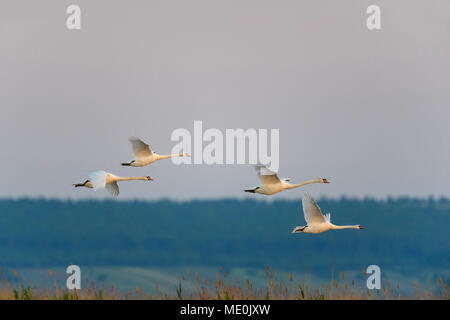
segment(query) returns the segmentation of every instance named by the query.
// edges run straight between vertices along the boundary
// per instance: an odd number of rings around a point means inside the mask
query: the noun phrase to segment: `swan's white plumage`
[[[152,151],[150,149],[149,145],[144,142],[138,138],[136,137],[132,137],[128,140],[131,142],[134,155],[135,155],[136,159],[140,159],[149,157],[153,155]]]
[[[319,223],[323,223],[327,221],[326,220],[316,202],[310,193],[306,192],[303,197],[302,200],[302,204],[304,215],[304,217],[308,225]]]
[[[170,158],[175,157],[187,157],[191,156],[187,153],[172,154],[164,155],[158,154],[151,150],[148,144],[144,142],[140,139],[136,137],[131,137],[129,140],[132,145],[133,152],[135,157],[132,161],[123,163],[121,164],[125,166],[140,167],[146,166],[156,161]]]
[[[265,166],[263,165],[257,165],[256,164],[255,169],[260,172],[258,173],[261,175],[274,175],[278,174],[276,172],[271,170]]]
[[[307,226],[299,226],[295,227],[292,233],[314,233],[312,234],[321,233],[329,230],[350,229],[365,229],[360,225],[352,225],[338,226],[331,223],[330,218],[330,213],[328,213],[324,216],[316,202],[310,193],[305,193],[302,198],[302,205],[303,209],[304,217],[307,223]]]
[[[88,180],[91,182],[92,186],[95,191],[99,189],[100,188],[104,188],[106,185],[106,178],[107,174],[106,172],[102,170],[98,170],[90,173],[87,175]]]
[[[277,173],[269,169],[265,166],[261,165],[256,165],[255,168],[257,172],[258,176],[262,183],[263,184],[275,184],[280,183],[280,179],[277,175]]]
[[[101,188],[106,188],[109,193],[114,196],[119,196],[119,188],[118,183],[119,181],[142,180],[149,181],[154,180],[148,176],[134,177],[122,177],[106,172],[102,170],[98,170],[90,173],[87,176],[88,180],[83,183],[74,184],[75,187],[82,187],[91,188],[95,190],[95,191]]]
[[[110,183],[105,186],[109,193],[113,196],[118,196],[119,194],[119,187],[117,182],[115,181]]]
[[[279,192],[284,190],[297,188],[308,184],[317,183],[329,183],[326,178],[321,178],[310,180],[300,183],[295,184],[291,184],[289,178],[285,178],[280,180],[276,172],[275,172],[263,165],[256,165],[255,168],[257,172],[258,177],[261,181],[261,185],[257,187],[252,189],[248,189],[244,190],[246,192],[257,193],[265,195],[271,195]]]

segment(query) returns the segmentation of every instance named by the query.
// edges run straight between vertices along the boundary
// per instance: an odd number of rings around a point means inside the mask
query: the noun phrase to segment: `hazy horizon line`
[[[184,199],[179,199],[166,197],[162,197],[157,199],[131,198],[122,199],[110,198],[106,197],[100,198],[85,197],[83,198],[57,197],[35,196],[27,196],[5,197],[0,196],[0,201],[43,201],[76,202],[119,202],[123,203],[132,202],[144,202],[148,203],[167,202],[178,203],[201,202],[235,201],[240,202],[250,201],[259,202],[265,202],[269,203],[278,201],[287,202],[296,202],[301,201],[301,195],[296,199],[283,197],[277,198],[257,197],[259,198],[227,197],[212,197]],[[331,196],[322,195],[315,198],[321,201],[374,201],[381,202],[406,200],[419,201],[433,201],[437,202],[442,201],[450,201],[450,196],[440,196],[438,197],[433,195],[427,196],[419,196],[409,195],[391,196],[379,197],[367,195],[365,196],[351,196],[347,195]]]

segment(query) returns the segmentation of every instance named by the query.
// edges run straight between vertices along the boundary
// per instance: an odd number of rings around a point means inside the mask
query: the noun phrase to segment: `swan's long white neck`
[[[122,181],[137,180],[147,180],[147,178],[143,176],[144,177],[117,177],[119,178],[115,181]]]
[[[312,179],[314,180],[310,180],[297,184],[292,184],[285,182],[286,186],[285,188],[287,189],[291,189],[299,187],[310,184],[315,183],[320,183],[323,181],[320,179]]]
[[[350,225],[338,226],[333,224],[329,224],[331,225],[331,229],[333,230],[346,229],[360,229],[360,226],[358,225]]]
[[[185,156],[185,155],[181,153],[182,154],[177,154],[161,155],[158,154],[156,155],[158,160],[171,158],[174,157],[181,157]]]
[[[121,177],[113,175],[111,175],[110,180],[111,181],[107,181],[107,183],[112,182],[124,181],[137,180],[147,180],[149,179],[145,176],[139,177]],[[107,180],[109,180],[108,178]]]

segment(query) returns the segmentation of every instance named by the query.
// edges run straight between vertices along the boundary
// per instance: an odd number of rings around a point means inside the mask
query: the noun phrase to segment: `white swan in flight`
[[[100,170],[88,174],[88,180],[82,183],[76,184],[72,184],[76,187],[82,187],[93,188],[95,191],[101,188],[106,188],[112,196],[119,196],[119,188],[117,182],[121,181],[138,180],[150,181],[154,180],[149,176],[135,177],[120,177],[110,173]]]
[[[293,184],[289,183],[290,179],[286,178],[280,180],[276,172],[272,171],[265,166],[257,165],[255,168],[259,177],[261,181],[261,185],[253,188],[244,190],[245,192],[256,193],[267,195],[271,195],[287,189],[292,189],[303,186],[308,184],[317,183],[330,183],[326,178],[320,178],[311,180],[301,183],[297,184]]]
[[[140,167],[148,165],[156,161],[173,157],[189,157],[190,155],[186,153],[173,154],[169,155],[160,155],[155,153],[151,151],[149,145],[144,142],[140,139],[136,137],[133,137],[128,140],[131,142],[134,155],[135,155],[135,159],[131,161],[126,163],[122,163],[123,166],[127,166]]]
[[[302,203],[304,215],[307,225],[305,226],[299,226],[295,227],[292,233],[321,233],[330,230],[349,229],[364,229],[361,225],[337,226],[331,223],[330,217],[330,213],[323,215],[319,207],[313,197],[309,193],[305,193],[302,199]]]

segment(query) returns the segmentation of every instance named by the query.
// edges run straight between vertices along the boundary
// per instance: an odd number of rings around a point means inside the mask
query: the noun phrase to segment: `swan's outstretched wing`
[[[256,165],[255,168],[257,172],[258,176],[263,184],[267,185],[270,184],[275,184],[280,183],[280,179],[277,175],[277,173],[269,169],[265,166],[261,165]]]
[[[137,159],[141,158],[145,158],[150,156],[153,154],[148,144],[144,143],[143,141],[136,137],[132,137],[128,140],[131,142],[133,151],[134,154]]]
[[[105,187],[106,183],[106,178],[107,174],[105,171],[99,170],[97,171],[95,171],[88,174],[88,179],[91,183],[93,187],[94,190]]]
[[[326,222],[326,221],[319,207],[314,199],[310,193],[304,193],[303,197],[302,198],[302,204],[304,215],[306,221],[309,225],[313,224],[322,223]]]
[[[119,194],[119,187],[116,181],[115,181],[106,185],[106,188],[111,195],[114,196],[118,196]]]

